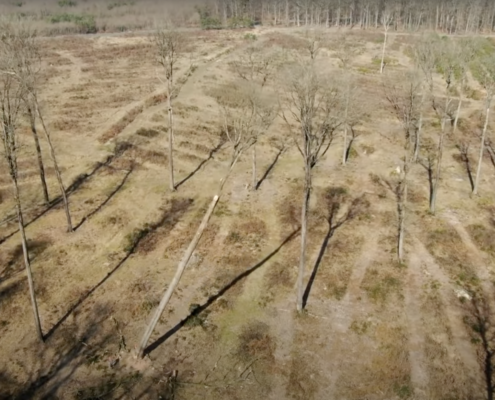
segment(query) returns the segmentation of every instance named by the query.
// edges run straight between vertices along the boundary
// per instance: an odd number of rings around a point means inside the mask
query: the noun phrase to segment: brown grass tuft
[[[127,113],[120,121],[115,124],[106,132],[100,136],[99,141],[101,143],[105,143],[110,140],[114,138],[122,132],[127,126],[133,122],[138,115],[142,113],[144,109],[143,106],[138,106],[127,112]]]

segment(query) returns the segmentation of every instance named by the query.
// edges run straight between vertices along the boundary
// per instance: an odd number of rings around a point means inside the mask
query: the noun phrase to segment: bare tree
[[[334,51],[335,56],[339,59],[342,69],[346,70],[350,68],[352,60],[362,51],[362,46],[352,41],[351,37],[348,34],[344,33],[338,36],[336,40],[335,46],[332,46]]]
[[[257,121],[251,120],[250,123],[254,129],[250,134],[253,140],[252,149],[252,190],[257,190],[257,143],[260,136],[264,133],[267,123],[270,119],[270,115],[274,116],[273,109],[266,104],[262,105],[262,92],[266,85],[280,66],[284,58],[282,54],[278,52],[266,52],[259,46],[249,46],[235,61],[231,62],[231,67],[239,78],[247,83],[248,91],[249,92],[248,101],[244,103],[245,112],[250,113],[251,117],[255,116],[260,117]]]
[[[475,56],[475,47],[473,40],[469,38],[462,38],[454,42],[455,52],[457,59],[457,66],[456,77],[458,93],[458,103],[455,115],[453,129],[453,133],[456,133],[463,100],[463,96],[467,85],[467,76],[469,69],[469,64]]]
[[[310,59],[314,61],[321,50],[324,39],[324,35],[322,31],[318,29],[311,30],[305,30],[305,36],[307,40],[306,51],[307,49]]]
[[[396,117],[401,123],[404,136],[403,148],[404,152],[402,159],[402,168],[399,166],[399,179],[396,191],[398,211],[398,233],[397,252],[399,261],[402,262],[404,255],[404,245],[405,223],[407,204],[408,176],[410,169],[412,157],[411,146],[411,137],[414,137],[418,128],[419,116],[419,110],[421,103],[421,80],[416,73],[409,73],[407,74],[402,74],[391,81],[388,87],[385,87],[385,94],[387,99],[391,106]]]
[[[454,111],[451,109],[452,105],[452,97],[453,89],[458,77],[459,65],[459,57],[462,57],[457,53],[457,49],[451,40],[443,40],[440,46],[437,47],[435,59],[436,69],[440,71],[445,82],[445,93],[443,94],[444,100],[442,105],[432,93],[432,106],[440,122],[440,131],[436,154],[436,164],[434,173],[431,178],[432,182],[431,184],[429,208],[431,213],[435,213],[437,194],[440,180],[443,151],[445,137],[447,133],[446,121],[450,120],[449,126],[451,129],[452,125]]]
[[[341,76],[341,96],[340,107],[342,107],[343,146],[342,160],[342,164],[346,165],[353,142],[356,136],[355,126],[361,122],[366,117],[367,113],[365,106],[360,100],[362,96],[361,92],[353,74],[349,71],[345,71]],[[349,130],[351,131],[352,135],[349,141]]]
[[[416,67],[421,74],[421,95],[419,107],[419,117],[418,126],[414,138],[414,146],[413,161],[418,162],[419,153],[421,146],[421,137],[423,128],[424,114],[424,106],[428,97],[433,95],[433,74],[435,70],[438,50],[438,36],[434,35],[422,35],[414,46],[414,59]]]
[[[19,83],[23,88],[22,92],[23,100],[28,111],[32,132],[35,137],[35,141],[38,153],[38,161],[42,160],[39,150],[39,142],[37,136],[36,125],[36,118],[38,118],[42,125],[45,138],[49,147],[51,157],[56,174],[57,180],[63,201],[67,224],[67,231],[70,232],[73,230],[67,194],[63,182],[54,147],[39,105],[37,89],[37,79],[40,68],[40,59],[39,52],[35,38],[35,34],[21,26],[16,28],[10,25],[3,31],[2,42],[3,50],[7,57],[13,60],[11,72],[15,74]],[[43,169],[43,181],[44,179],[44,169],[41,163],[40,170]]]
[[[45,171],[39,138],[36,126],[36,118],[34,102],[31,93],[36,91],[36,78],[40,69],[41,61],[35,40],[36,36],[35,32],[21,22],[13,24],[4,22],[0,28],[4,35],[4,43],[11,51],[16,60],[15,65],[15,71],[27,89],[24,92],[26,107],[35,146],[36,153],[41,184],[45,203],[48,204],[50,200],[45,175]]]
[[[493,97],[495,93],[495,54],[483,54],[476,62],[476,72],[475,74],[484,88],[486,93],[485,102],[485,120],[481,136],[479,157],[478,158],[478,162],[474,184],[473,190],[473,194],[476,195],[479,189],[479,182],[481,174],[481,169],[486,140],[490,111]]]
[[[383,73],[385,58],[386,47],[388,35],[388,31],[393,21],[393,13],[391,9],[387,7],[383,12],[381,16],[381,23],[384,30],[384,40],[382,49],[382,53],[380,67],[380,74],[382,74]]]
[[[173,152],[174,132],[172,99],[176,94],[174,76],[174,71],[184,49],[185,45],[185,36],[173,28],[158,29],[152,38],[156,49],[158,62],[164,69],[167,87],[167,101],[169,126],[168,129],[168,144],[169,178],[169,186],[171,191],[175,191]]]
[[[306,262],[307,230],[307,221],[310,196],[312,188],[312,179],[313,169],[321,158],[327,151],[331,143],[335,130],[339,127],[338,111],[339,95],[334,84],[324,77],[316,72],[313,65],[299,65],[289,80],[288,86],[285,92],[285,103],[286,111],[282,115],[294,134],[295,142],[303,160],[304,168],[304,186],[301,216],[301,248],[299,270],[297,284],[297,310],[302,312],[304,289],[303,284]]]
[[[19,115],[22,111],[23,99],[23,86],[16,75],[15,68],[15,60],[8,51],[5,51],[5,46],[0,46],[0,96],[2,135],[2,140],[4,147],[4,156],[8,166],[8,171],[11,178],[17,215],[24,261],[28,282],[31,301],[32,309],[34,315],[36,331],[39,339],[43,341],[43,337],[35,294],[33,281],[29,257],[27,240],[25,232],[21,202],[18,183],[18,166],[17,159],[19,144],[16,129]]]

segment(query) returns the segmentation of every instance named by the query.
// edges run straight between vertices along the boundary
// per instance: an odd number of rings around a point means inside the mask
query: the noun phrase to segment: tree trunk
[[[298,312],[301,312],[303,309],[304,283],[305,261],[306,252],[307,236],[307,218],[309,202],[311,187],[311,175],[310,166],[306,165],[305,183],[303,200],[301,216],[301,248],[299,269],[297,283],[297,303],[296,307]]]
[[[45,175],[45,171],[42,156],[39,138],[36,128],[36,116],[33,111],[31,106],[28,106],[28,111],[30,122],[31,129],[35,145],[36,151],[37,156],[38,166],[43,193],[44,200],[47,205],[49,204],[49,195]]]
[[[415,139],[414,149],[413,162],[417,162],[419,156],[420,142],[422,129],[423,119],[423,112],[420,112],[419,120],[418,124],[418,128],[416,132]]]
[[[343,165],[346,165],[347,157],[347,144],[348,124],[347,122],[348,118],[349,99],[350,95],[350,88],[348,85],[347,89],[346,98],[345,112],[344,119],[344,130],[343,157],[342,159]]]
[[[63,199],[64,207],[65,212],[67,221],[67,231],[72,233],[73,229],[67,195],[62,179],[61,174],[56,157],[53,145],[51,141],[50,135],[45,125],[43,117],[36,99],[35,102],[35,107],[39,116],[48,145],[49,145],[50,153],[54,166],[58,183],[61,193]]]
[[[443,128],[440,136],[439,141],[437,152],[437,161],[436,168],[431,195],[430,202],[430,213],[435,214],[436,200],[439,183],[441,171],[441,165],[443,153],[443,144],[445,132],[445,128]]]
[[[387,28],[384,33],[384,39],[382,53],[380,69],[380,74],[384,73],[383,72],[384,66],[384,60],[386,47],[387,37]]]
[[[483,156],[485,144],[485,140],[488,123],[489,118],[490,106],[491,99],[487,100],[487,106],[484,127],[482,133],[478,163],[477,169],[474,186],[473,189],[473,193],[475,196],[478,192],[479,181],[481,173],[481,169]]]
[[[403,178],[400,184],[399,192],[398,211],[399,216],[398,233],[398,256],[399,262],[402,262],[404,257],[404,249],[403,251],[405,228],[405,220],[407,201],[407,176],[409,167],[408,165],[407,156],[403,166],[404,170],[403,174]]]
[[[160,302],[158,307],[145,331],[138,350],[137,356],[142,358],[144,354],[144,351],[152,333],[172,295],[179,282],[182,275],[199,241],[203,233],[219,199],[219,195],[215,195],[195,235],[189,245],[178,267],[173,279]]]
[[[346,165],[347,157],[347,135],[348,131],[347,124],[345,124],[344,129],[344,136],[343,151],[342,164],[345,165]]]
[[[285,14],[286,26],[289,26],[290,22],[289,15],[289,0],[286,0],[285,5]]]
[[[458,121],[461,109],[462,99],[462,93],[463,95],[462,86],[462,82],[461,85],[459,96],[459,101],[454,122],[453,129],[453,133],[455,134],[457,130]]]
[[[424,91],[423,92],[420,105],[420,112],[418,124],[418,128],[416,132],[415,139],[414,149],[413,162],[417,162],[419,156],[419,152],[421,143],[421,137],[423,121],[423,105],[425,101],[425,97],[426,95]]]
[[[23,253],[24,262],[28,281],[30,296],[36,331],[38,336],[41,341],[44,341],[44,339],[41,327],[40,320],[37,303],[35,295],[34,286],[31,269],[28,251],[26,234],[25,233],[23,218],[21,205],[17,180],[16,176],[12,176],[17,215],[18,217],[19,230],[21,235],[21,241]]]
[[[169,165],[169,187],[171,191],[175,191],[174,173],[173,152],[173,141],[174,137],[173,128],[173,115],[171,95],[171,83],[169,78],[168,83],[168,107],[169,129],[168,135],[169,149],[168,153]]]
[[[256,190],[257,188],[257,161],[256,146],[256,142],[253,146],[252,159],[252,190]]]

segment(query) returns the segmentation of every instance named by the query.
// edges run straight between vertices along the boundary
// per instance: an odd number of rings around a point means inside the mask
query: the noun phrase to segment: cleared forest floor
[[[42,202],[30,131],[22,126],[21,190],[43,331],[49,336],[44,345],[35,336],[8,175],[2,165],[0,172],[0,397],[80,399],[154,399],[174,393],[177,399],[486,399],[485,357],[495,344],[488,329],[485,348],[481,327],[493,324],[495,252],[495,167],[487,152],[478,196],[472,198],[469,179],[454,136],[447,139],[436,216],[428,213],[428,173],[419,163],[412,168],[406,239],[406,262],[396,263],[397,201],[388,185],[402,155],[401,127],[388,108],[382,87],[388,72],[411,68],[408,49],[413,39],[406,35],[392,35],[387,51],[388,63],[383,77],[378,73],[383,35],[378,32],[349,33],[364,50],[351,62],[371,115],[359,125],[347,166],[341,166],[342,138],[338,134],[315,172],[309,229],[306,310],[301,316],[295,312],[296,282],[300,246],[299,225],[304,170],[300,155],[289,139],[283,153],[272,143],[288,138],[288,129],[278,118],[259,144],[259,190],[251,191],[250,155],[244,155],[236,166],[197,249],[150,342],[150,352],[143,362],[132,357],[145,327],[228,166],[229,153],[220,136],[222,120],[210,90],[234,78],[229,63],[253,43],[242,31],[190,31],[194,46],[178,65],[179,92],[175,101],[175,161],[178,190],[171,194],[168,188],[165,90],[149,39],[138,35],[43,38],[45,69],[41,103],[60,159],[76,231],[66,234],[62,204],[47,209]],[[471,82],[473,97],[466,100],[461,119],[461,136],[469,142],[473,167],[478,149],[478,116],[484,102],[475,93],[481,89]],[[291,49],[304,31],[256,28],[257,44]],[[327,188],[342,188],[342,206],[331,227],[322,214],[325,207],[321,197]],[[322,48],[317,65],[338,75],[340,67],[333,51]],[[461,297],[463,288],[479,287],[480,309]],[[48,168],[50,195],[58,196],[54,172]],[[354,218],[344,218],[356,198],[361,206]],[[426,125],[426,137],[436,138],[434,123]],[[168,376],[178,370],[177,386],[172,388]],[[281,83],[275,80],[269,84],[274,91]],[[49,164],[48,148],[42,150]]]

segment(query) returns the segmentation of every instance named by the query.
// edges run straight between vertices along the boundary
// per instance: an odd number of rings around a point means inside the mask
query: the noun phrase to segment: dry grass
[[[291,356],[289,380],[286,389],[286,396],[296,400],[310,400],[314,399],[318,391],[320,374],[311,358],[301,352],[297,352]]]
[[[362,285],[362,286],[371,301],[382,306],[394,301],[390,297],[392,296],[402,299],[402,283],[401,278],[403,274],[400,266],[394,267],[387,264],[367,269]]]
[[[475,271],[471,266],[472,265],[461,238],[454,229],[454,228],[437,220],[435,221],[428,220],[424,228],[430,228],[426,241],[428,249],[435,258],[438,263],[444,268],[450,277],[452,279],[462,286],[466,287],[475,287],[480,283]]]
[[[466,228],[477,247],[481,250],[487,253],[492,257],[495,257],[495,241],[494,239],[495,235],[495,231],[492,229],[480,224],[473,224],[466,227]]]
[[[274,360],[275,343],[269,332],[269,327],[267,324],[257,321],[251,321],[245,326],[243,328],[238,338],[239,342],[236,354],[242,361],[249,361],[255,359],[264,359],[270,361]]]
[[[133,122],[136,117],[143,112],[144,107],[140,105],[135,107],[129,111],[115,124],[106,132],[102,135],[101,135],[99,139],[100,143],[105,143],[114,138],[122,132],[129,124]]]
[[[367,341],[368,335],[361,336],[356,349],[359,353],[366,352],[368,357],[359,357],[353,369],[347,360],[342,367],[344,371],[337,384],[337,393],[339,398],[367,398],[371,399],[390,398],[409,398],[413,395],[414,391],[410,381],[410,367],[406,348],[407,336],[403,328],[395,323],[384,323],[374,326],[370,333],[376,340],[378,347],[372,350],[368,348]]]

